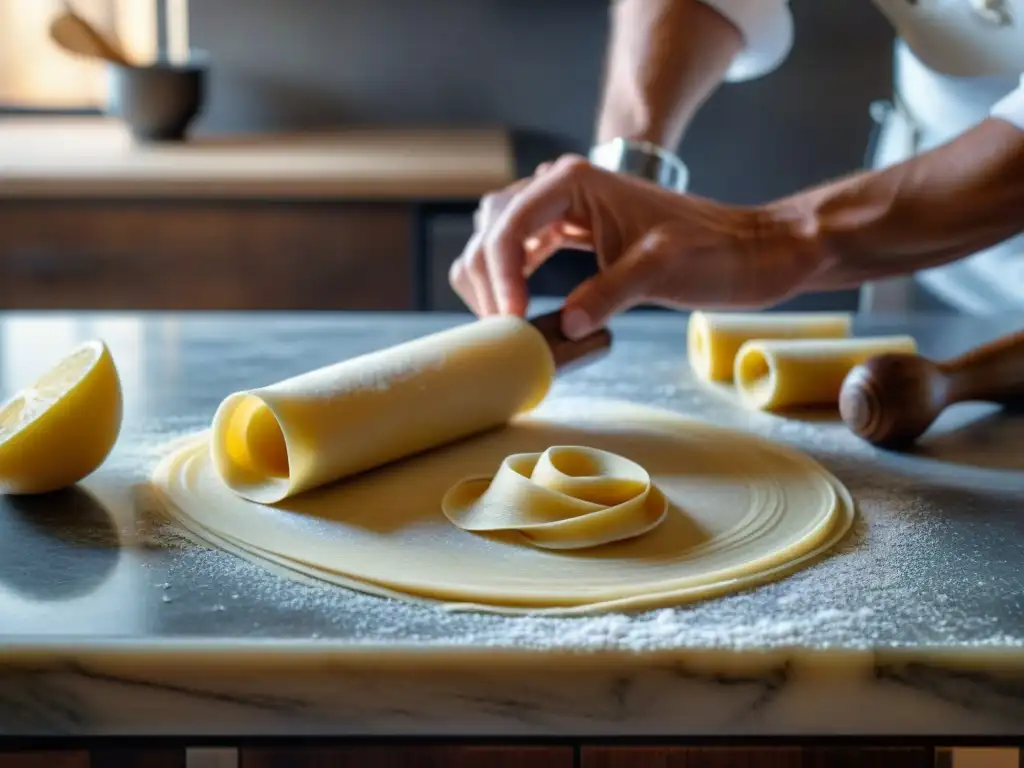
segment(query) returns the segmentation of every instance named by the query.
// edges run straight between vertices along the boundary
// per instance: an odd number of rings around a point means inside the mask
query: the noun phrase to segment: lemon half
[[[120,380],[110,352],[102,341],[89,341],[74,350],[31,385],[18,392],[0,406],[0,494],[30,494],[50,492],[73,485],[93,472],[103,463],[115,444],[121,428],[123,403]]]

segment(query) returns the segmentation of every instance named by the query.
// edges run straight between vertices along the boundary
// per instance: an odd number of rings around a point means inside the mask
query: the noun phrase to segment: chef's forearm
[[[807,290],[828,290],[854,286],[875,279],[904,274],[961,259],[1024,231],[1024,131],[1004,121],[990,118],[948,143],[887,169],[863,173],[804,192],[769,206],[773,216],[795,226],[799,237],[819,254],[820,267]]]
[[[743,37],[734,25],[700,0],[612,0],[611,27],[603,90],[596,131],[597,144],[619,137],[648,141],[674,151],[692,117],[720,83],[734,58],[743,48]]]

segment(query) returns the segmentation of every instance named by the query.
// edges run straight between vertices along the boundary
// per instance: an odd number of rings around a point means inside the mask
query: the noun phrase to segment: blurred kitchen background
[[[609,0],[295,0],[286,5],[279,0],[246,0],[243,13],[237,0],[192,0],[192,44],[209,51],[216,62],[209,112],[202,127],[217,131],[286,130],[357,123],[420,125],[504,126],[515,131],[519,172],[528,174],[539,162],[563,152],[589,150],[599,90],[608,17]],[[890,92],[892,29],[870,3],[793,0],[799,44],[781,70],[757,82],[725,86],[700,114],[681,149],[691,170],[694,192],[738,202],[758,202],[845,172],[861,164],[871,125],[867,105]]]
[[[202,111],[187,141],[153,146],[131,141],[118,121],[103,117],[111,81],[103,65],[62,52],[47,35],[48,23],[62,9],[58,0],[0,0],[0,308],[462,309],[446,285],[447,269],[471,233],[473,209],[480,194],[565,151],[587,152],[594,123],[608,20],[608,0],[191,0],[76,0],[78,13],[117,33],[125,49],[140,63],[197,48],[209,58]],[[780,70],[751,83],[725,85],[702,111],[680,147],[696,193],[741,203],[763,201],[863,166],[874,126],[868,107],[891,92],[893,31],[870,3],[793,0],[797,46]],[[850,307],[857,297],[841,294],[805,299],[800,306]],[[541,289],[556,293],[567,288],[551,281]]]

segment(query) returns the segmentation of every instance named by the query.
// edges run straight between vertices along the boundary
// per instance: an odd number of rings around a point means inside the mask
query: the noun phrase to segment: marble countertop
[[[546,407],[556,408],[560,396],[586,394],[656,404],[794,444],[819,459],[847,484],[860,506],[860,522],[835,556],[782,582],[690,607],[638,615],[564,619],[453,614],[316,585],[288,582],[223,553],[195,547],[150,508],[140,486],[167,441],[206,425],[223,395],[455,324],[465,318],[439,315],[94,315],[11,314],[0,316],[0,393],[9,394],[81,339],[103,337],[113,350],[125,391],[126,422],[121,441],[106,465],[77,489],[54,497],[0,501],[0,735],[157,733],[220,734],[722,734],[1024,734],[1024,417],[969,404],[948,411],[914,454],[885,453],[860,442],[836,422],[795,420],[744,411],[693,381],[684,362],[685,316],[667,313],[634,313],[615,322],[616,345],[610,357],[559,380]],[[942,358],[1024,325],[1024,316],[969,318],[921,316],[858,318],[859,333],[911,332],[926,354]]]
[[[0,120],[0,199],[50,199],[115,197],[177,199],[256,199],[260,198],[394,200],[423,199],[473,199],[510,183],[515,177],[512,146],[508,133],[500,129],[451,130],[431,129],[352,129],[343,131],[204,137],[176,143],[138,144],[118,121],[108,118],[39,118],[9,117]]]

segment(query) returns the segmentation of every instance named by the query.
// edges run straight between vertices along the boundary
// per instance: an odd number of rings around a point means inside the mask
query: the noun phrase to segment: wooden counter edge
[[[514,181],[515,165],[510,132],[499,128],[358,128],[323,131],[204,136],[187,143],[144,146],[134,144],[120,125],[106,118],[0,118],[0,200],[128,199],[268,199],[397,201],[474,199]],[[382,162],[379,175],[364,161],[350,171],[343,168],[308,171],[310,155],[359,154],[365,144],[366,154],[387,157],[393,152],[397,162]],[[286,154],[293,150],[303,156],[304,161],[289,169]],[[239,171],[248,156],[254,163]]]

